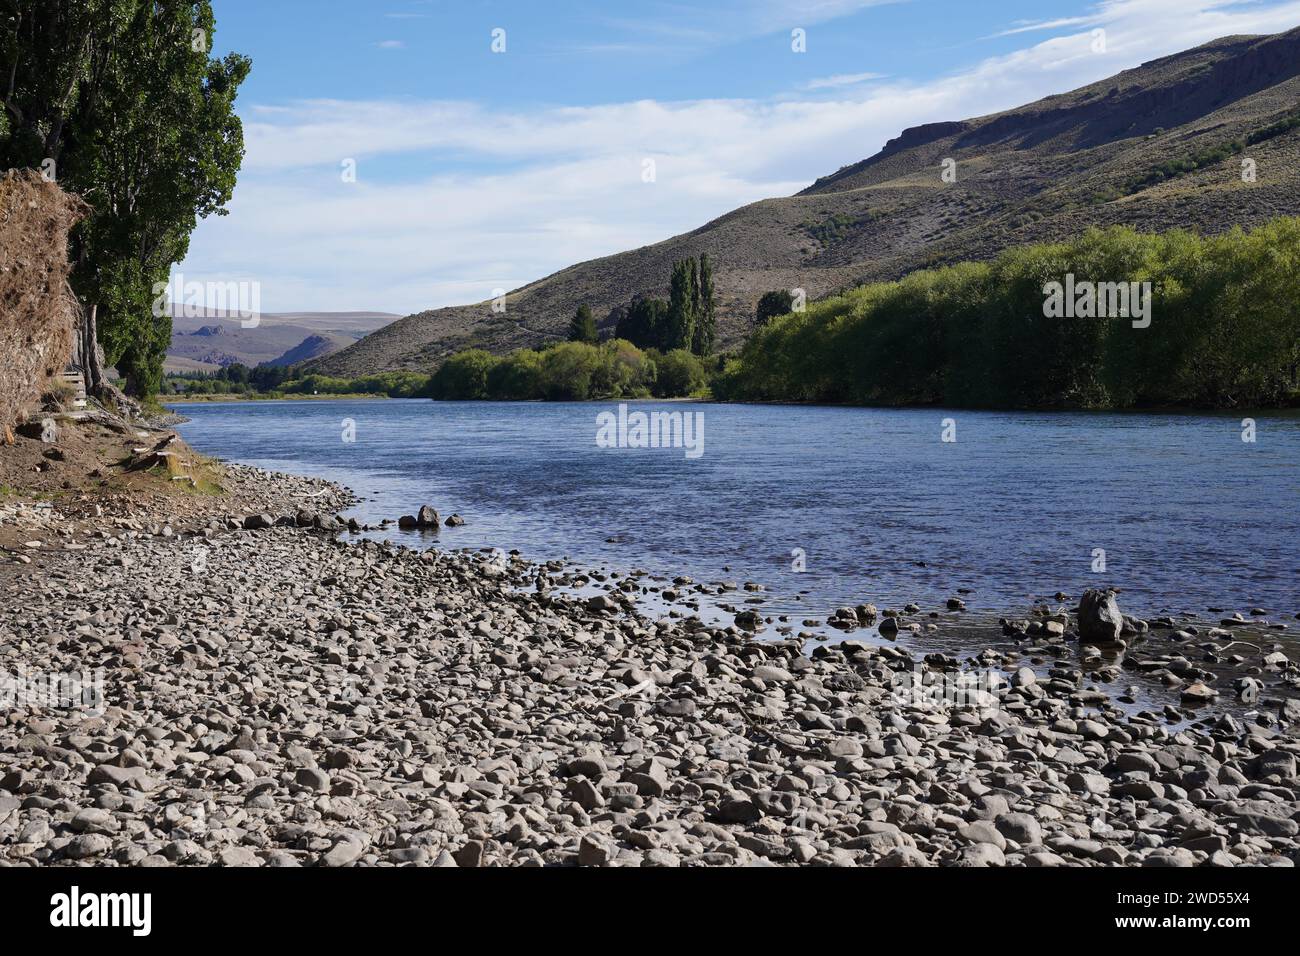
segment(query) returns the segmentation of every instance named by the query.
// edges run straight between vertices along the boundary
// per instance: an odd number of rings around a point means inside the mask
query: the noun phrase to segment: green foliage
[[[193,372],[167,375],[160,384],[160,393],[166,395],[239,395],[270,397],[289,395],[383,395],[395,398],[417,398],[428,390],[429,377],[415,372],[385,372],[349,379],[320,375],[312,375],[299,379],[291,379],[292,371],[289,367],[262,365],[252,369],[237,363],[211,373]]]
[[[669,308],[668,303],[660,299],[638,296],[619,315],[615,329],[615,337],[631,342],[641,348],[660,348],[667,337],[668,313]]]
[[[582,304],[570,323],[568,335],[569,341],[582,342],[593,344],[597,342],[599,338],[597,327],[589,306]]]
[[[1300,127],[1300,113],[1295,113],[1247,135],[1245,139],[1237,139],[1202,149],[1188,156],[1166,161],[1143,176],[1134,179],[1127,185],[1126,194],[1132,194],[1167,180],[1217,164],[1232,156],[1240,154],[1249,146],[1277,137]]]
[[[527,349],[519,349],[496,361],[488,373],[487,392],[492,397],[505,400],[531,400],[540,394],[542,358],[541,353]],[[453,398],[458,396],[448,395]]]
[[[1247,138],[1248,145],[1255,145],[1261,142],[1277,137],[1300,127],[1300,111],[1253,132]]]
[[[639,397],[648,394],[656,378],[657,366],[651,355],[629,342],[615,339],[599,350],[599,362],[592,378],[588,397]]]
[[[1118,408],[1168,406],[1248,407],[1286,404],[1294,393],[1300,353],[1300,325],[1293,307],[1300,298],[1300,219],[1278,219],[1253,231],[1203,238],[1181,231],[1149,236],[1123,227],[1091,231],[1069,243],[1012,248],[990,263],[966,263],[914,273],[899,282],[871,284],[811,305],[805,313],[780,316],[759,329],[712,386],[723,399],[882,404],[941,404],[959,407],[1035,407]],[[1136,329],[1127,318],[1049,318],[1044,311],[1044,286],[1071,273],[1079,281],[1152,283],[1151,326]]]
[[[825,246],[830,246],[848,237],[858,224],[858,220],[853,216],[841,213],[830,216],[820,222],[811,220],[801,223],[801,227],[805,233]]]
[[[499,359],[477,350],[457,354],[446,360],[431,379],[429,394],[436,399],[451,400],[478,399],[572,401],[644,397],[653,394],[668,397],[686,396],[703,389],[707,375],[700,359],[683,350],[662,356],[620,338],[594,345],[577,342],[559,342],[539,350],[519,350]],[[669,369],[666,377],[659,372],[662,365]]]
[[[696,308],[699,298],[697,261],[690,258],[674,262],[670,283],[670,292],[666,334],[660,346],[666,350],[689,348],[693,342],[696,319]]]
[[[689,258],[674,262],[670,282],[670,298],[668,302],[639,295],[625,307],[616,308],[611,314],[615,327],[615,335],[641,348],[665,351],[685,349],[700,355],[710,355],[716,340],[715,285],[709,257],[704,253],[698,260]]]
[[[158,388],[171,329],[170,317],[154,310],[155,286],[166,282],[171,267],[186,256],[190,235],[200,218],[225,212],[244,153],[242,126],[232,104],[251,64],[234,53],[220,60],[209,58],[215,23],[209,0],[19,0],[4,20],[0,49],[0,71],[8,80],[5,127],[0,134],[0,162],[7,167],[48,165],[62,187],[87,199],[93,210],[73,235],[73,287],[87,308],[98,306],[97,324],[107,363],[119,367],[131,392],[146,397]]]
[[[480,400],[488,397],[488,375],[498,359],[482,349],[473,349],[453,355],[447,359],[429,381],[429,396],[438,399]]]
[[[168,374],[163,377],[158,392],[160,396],[234,395],[256,394],[256,389],[246,382],[233,382],[212,373],[185,373],[183,374]]]
[[[259,365],[251,370],[249,377],[250,383],[257,389],[261,391],[270,391],[278,388],[292,378],[293,372],[289,366],[266,365]],[[225,371],[229,373],[229,367]]]
[[[1217,164],[1230,157],[1238,154],[1245,149],[1246,144],[1239,139],[1200,150],[1186,157],[1166,161],[1153,169],[1145,175],[1132,180],[1127,187],[1127,193],[1132,194],[1164,181]]]
[[[314,375],[286,383],[282,390],[288,394],[382,395],[393,398],[411,398],[423,395],[428,387],[429,377],[416,372],[393,371],[374,374],[348,379]]]
[[[542,353],[538,385],[540,393],[537,397],[552,401],[567,400],[581,401],[593,397],[593,381],[601,364],[600,350],[584,343],[566,343],[558,345]]]
[[[247,366],[240,363],[235,363],[222,369],[223,377],[228,381],[235,383],[248,384],[251,378],[251,369]]]
[[[757,304],[754,323],[756,327],[763,327],[772,319],[779,316],[788,314],[792,311],[794,303],[794,295],[788,291],[771,291],[763,294]]]
[[[690,396],[702,391],[707,382],[707,373],[700,358],[683,348],[668,352],[656,361],[657,375],[652,392],[656,397],[683,397]]]
[[[706,253],[700,255],[698,263],[694,305],[695,323],[691,347],[693,353],[700,356],[709,356],[712,352],[716,341],[715,290],[711,261]]]

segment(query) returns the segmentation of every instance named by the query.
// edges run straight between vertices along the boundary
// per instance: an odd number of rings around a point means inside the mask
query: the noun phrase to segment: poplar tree
[[[695,259],[685,259],[674,262],[671,276],[667,336],[663,347],[664,351],[679,349],[691,350],[693,341],[696,319],[696,304],[698,300],[698,274]]]
[[[0,22],[0,90],[4,97],[4,117],[0,127],[0,160],[6,167],[35,167],[91,204],[92,212],[72,236],[73,287],[83,305],[82,360],[87,366],[88,391],[102,395],[102,368],[95,343],[103,349],[102,363],[118,366],[132,393],[147,398],[157,390],[171,333],[171,315],[153,315],[153,286],[166,282],[172,266],[186,256],[190,235],[201,217],[226,214],[244,152],[242,125],[232,106],[251,61],[233,52],[218,60],[209,56],[216,23],[209,0],[6,0]]]
[[[695,305],[695,326],[691,349],[696,355],[705,356],[711,354],[715,343],[716,332],[715,317],[715,293],[712,268],[708,255],[704,253],[699,257]]]

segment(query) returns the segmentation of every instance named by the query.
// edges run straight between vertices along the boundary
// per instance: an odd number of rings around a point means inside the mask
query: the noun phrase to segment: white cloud
[[[910,0],[715,0],[707,5],[673,7],[672,21],[612,16],[603,19],[605,26],[631,34],[652,37],[659,43],[661,50],[672,48],[688,49],[715,46],[743,39],[812,26],[853,15],[871,7],[910,2]]]
[[[741,2],[738,9],[728,9],[727,16],[743,20],[747,15],[755,33],[770,33],[827,22],[855,14],[867,8],[905,2],[910,0],[760,0],[760,2]]]
[[[827,77],[814,79],[803,83],[802,88],[809,91],[824,89],[832,89],[858,85],[870,81],[884,78],[883,74],[866,72],[853,74],[839,74]]]
[[[993,35],[995,37],[1005,37],[1029,32],[1061,29],[1074,26],[1089,26],[1099,22],[1101,17],[1095,16],[1088,17],[1075,17],[1046,21],[1017,21],[1015,25]]]
[[[405,47],[404,41],[392,39],[376,42],[376,46],[382,49],[400,49]]]
[[[663,240],[750,201],[795,192],[817,177],[870,155],[908,125],[988,114],[1083,85],[1155,58],[1228,34],[1276,32],[1300,24],[1300,0],[1265,6],[1214,0],[1106,0],[1092,14],[1107,31],[1106,53],[1093,53],[1091,32],[1064,33],[931,82],[826,83],[817,97],[786,96],[768,100],[643,101],[518,112],[492,110],[467,102],[324,100],[265,105],[245,112],[248,156],[229,216],[202,222],[180,271],[189,279],[258,278],[265,311],[372,309],[404,313],[485,299],[497,287],[513,288],[576,262]],[[345,157],[358,160],[358,182],[343,183],[339,164]],[[656,159],[657,182],[640,181],[644,158]]]

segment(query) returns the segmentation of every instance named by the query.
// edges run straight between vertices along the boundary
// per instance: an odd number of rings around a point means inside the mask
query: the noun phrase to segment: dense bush
[[[487,393],[497,399],[510,400],[528,400],[538,396],[541,382],[541,353],[527,349],[520,349],[496,361],[487,374]],[[433,382],[437,382],[439,377],[435,374]]]
[[[699,357],[683,349],[678,349],[668,352],[656,361],[657,374],[652,391],[658,397],[680,397],[689,396],[701,392],[706,385],[708,376],[704,365]]]
[[[1254,230],[1204,239],[1182,231],[1147,236],[1125,227],[1091,231],[1071,243],[1012,248],[990,263],[968,263],[917,272],[898,282],[872,284],[809,306],[806,312],[779,317],[759,329],[712,387],[724,399],[883,404],[943,404],[968,407],[1048,407],[1115,408],[1176,405],[1230,407],[1284,404],[1294,396],[1300,352],[1296,303],[1300,301],[1300,219],[1280,219]],[[1137,329],[1125,318],[1048,318],[1044,312],[1044,285],[1070,273],[1083,282],[1152,282],[1151,324]]]
[[[1189,156],[1167,160],[1146,174],[1131,181],[1126,189],[1129,194],[1137,192],[1164,181],[1217,164],[1232,156],[1239,154],[1246,148],[1246,143],[1240,140],[1234,140],[1200,150]]]
[[[500,400],[578,400],[645,397],[652,394],[667,397],[685,396],[703,389],[707,375],[703,362],[683,349],[661,356],[653,350],[643,350],[629,342],[617,339],[595,345],[579,342],[558,342],[539,351],[523,349],[498,358],[477,350],[457,354],[446,360],[430,381],[427,394],[436,399],[453,400],[487,399]]]
[[[795,298],[792,292],[783,290],[765,292],[759,300],[756,307],[754,322],[755,327],[765,326],[772,318],[790,313],[794,309]]]
[[[300,379],[289,379],[289,371],[284,367],[261,366],[251,369],[236,363],[213,373],[189,373],[168,375],[162,382],[161,395],[244,395],[274,398],[286,395],[383,395],[396,398],[416,397],[427,391],[429,376],[411,372],[386,372],[350,379],[313,375]]]
[[[1300,112],[1289,115],[1278,121],[1250,134],[1247,138],[1247,145],[1255,145],[1284,134],[1300,127]]]
[[[162,379],[159,390],[159,396],[192,395],[225,395],[253,393],[257,390],[246,381],[233,381],[219,374],[187,373],[183,374],[168,374]]]
[[[339,378],[320,375],[310,375],[300,379],[284,383],[281,390],[288,394],[384,395],[395,398],[407,398],[419,396],[427,387],[429,376],[411,372],[394,371],[374,374],[352,379]]]
[[[1134,179],[1127,185],[1127,193],[1132,194],[1164,181],[1214,165],[1241,153],[1249,146],[1264,142],[1286,133],[1300,126],[1300,112],[1286,116],[1267,126],[1252,132],[1244,140],[1237,139],[1204,148],[1188,156],[1168,160],[1153,169],[1143,176]]]
[[[486,398],[488,394],[488,375],[498,359],[482,349],[472,349],[450,356],[431,378],[429,384],[429,395],[434,398],[453,398],[467,400],[477,400]]]

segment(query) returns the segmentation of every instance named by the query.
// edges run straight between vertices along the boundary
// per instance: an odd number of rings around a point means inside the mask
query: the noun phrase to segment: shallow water
[[[618,403],[436,403],[425,401],[295,401],[179,405],[185,438],[203,452],[280,471],[321,476],[345,483],[367,500],[348,513],[370,523],[414,512],[424,502],[467,519],[464,528],[444,528],[436,538],[392,529],[378,536],[413,545],[516,549],[532,561],[565,556],[582,565],[764,584],[765,613],[788,613],[795,624],[845,604],[937,606],[960,590],[973,614],[1023,613],[1034,600],[1098,585],[1118,586],[1126,612],[1148,614],[1265,608],[1273,620],[1288,620],[1300,609],[1300,415],[1256,414],[1256,442],[1242,441],[1242,416],[991,412],[633,402],[630,408],[703,415],[703,454],[692,459],[684,448],[598,448],[598,416]],[[956,441],[942,441],[946,418],[953,421]]]

